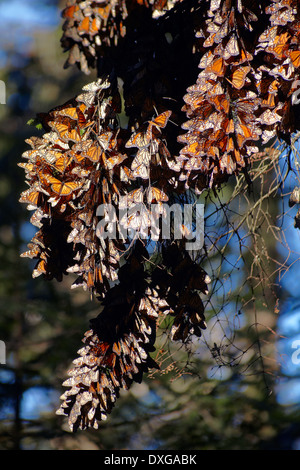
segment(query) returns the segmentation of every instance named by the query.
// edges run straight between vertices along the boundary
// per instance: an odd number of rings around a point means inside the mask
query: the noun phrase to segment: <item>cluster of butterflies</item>
[[[56,414],[67,416],[70,429],[74,431],[91,427],[97,429],[99,421],[105,420],[115,404],[121,389],[128,390],[133,382],[141,382],[144,373],[153,368],[159,368],[158,364],[153,360],[150,353],[155,351],[156,323],[159,315],[171,314],[175,317],[171,332],[172,339],[182,341],[191,335],[201,336],[201,330],[206,328],[203,304],[197,291],[208,292],[207,285],[211,280],[199,266],[195,265],[187,253],[179,246],[171,244],[163,250],[163,264],[156,266],[154,273],[149,277],[144,266],[145,259],[149,260],[149,255],[142,241],[137,241],[126,262],[119,270],[119,283],[109,291],[103,302],[103,310],[91,323],[91,329],[86,332],[83,341],[85,346],[78,351],[79,357],[73,361],[74,367],[68,371],[69,377],[63,384],[68,389],[61,397],[62,403]]]
[[[68,417],[69,426],[72,431],[89,427],[98,428],[98,422],[107,418],[107,414],[111,412],[121,388],[127,390],[134,381],[140,381],[143,374],[156,365],[150,354],[154,349],[156,320],[158,308],[165,308],[167,303],[159,299],[156,291],[147,285],[143,263],[143,259],[148,257],[148,253],[141,242],[137,242],[126,263],[119,271],[119,283],[110,290],[103,302],[104,307],[100,315],[91,323],[92,329],[87,332],[83,340],[85,346],[78,351],[79,357],[73,361],[74,367],[68,372],[69,378],[62,384],[69,389],[60,397],[63,401],[57,413]]]
[[[30,221],[39,229],[22,255],[37,260],[33,273],[34,278],[42,274],[46,279],[61,280],[64,274],[74,273],[78,276],[71,287],[81,287],[94,293],[103,300],[104,309],[92,323],[92,328],[83,339],[87,346],[80,351],[81,358],[75,361],[75,368],[70,371],[71,376],[64,384],[71,388],[62,395],[63,404],[57,413],[68,415],[71,429],[93,427],[111,411],[121,388],[128,388],[133,381],[140,381],[142,373],[155,365],[149,354],[154,350],[156,323],[159,314],[170,314],[175,317],[170,336],[175,340],[188,341],[192,335],[201,336],[201,329],[205,328],[203,304],[197,289],[207,293],[207,284],[210,280],[200,266],[193,262],[183,247],[171,244],[165,251],[161,264],[146,283],[145,265],[150,258],[142,238],[147,240],[153,216],[152,205],[157,206],[156,217],[163,215],[164,203],[169,202],[168,190],[175,187],[176,168],[162,136],[171,115],[169,109],[155,116],[136,131],[123,132],[116,117],[120,110],[119,93],[107,76],[84,86],[82,93],[74,99],[38,117],[45,131],[42,137],[31,137],[27,142],[32,148],[23,153],[26,163],[18,163],[25,171],[28,188],[21,195],[20,201],[27,204],[27,208],[34,211]],[[99,227],[99,206],[116,208],[116,218],[105,219],[108,224],[116,222],[116,238],[104,237]],[[118,218],[118,211],[123,205],[128,211],[124,220]],[[134,230],[135,238],[124,237],[124,228]],[[166,278],[161,278],[161,272],[167,274]]]
[[[267,143],[281,133],[289,134],[294,130],[288,121],[292,99],[300,72],[300,14],[298,1],[292,0],[278,0],[257,3],[244,0],[238,0],[228,9],[224,0],[211,0],[206,20],[196,34],[206,52],[202,55],[199,65],[200,71],[196,84],[189,87],[184,97],[185,103],[184,109],[189,120],[181,126],[188,131],[178,139],[186,146],[180,151],[188,188],[193,187],[197,190],[202,190],[197,181],[197,173],[208,174],[210,187],[228,175],[241,171],[258,151],[258,145]]]
[[[136,7],[141,6],[150,7],[153,12],[153,16],[157,17],[163,14],[167,10],[171,9],[177,0],[133,0],[129,1],[123,0],[68,0],[67,6],[62,12],[62,16],[65,20],[63,27],[64,32],[61,41],[64,50],[70,52],[64,67],[76,64],[86,74],[90,74],[90,68],[94,66],[98,57],[105,54],[104,50],[113,46],[117,46],[119,42],[126,34],[126,28],[125,21],[129,13]]]
[[[203,1],[189,0],[72,1],[63,9],[64,25],[63,45],[70,53],[68,64],[76,63],[86,74],[97,65],[100,78],[86,85],[77,97],[58,107],[37,116],[44,130],[43,136],[27,139],[30,148],[22,155],[27,162],[18,164],[24,168],[28,187],[19,198],[33,213],[30,221],[38,230],[23,255],[37,261],[32,275],[61,280],[66,273],[77,274],[72,287],[80,287],[95,294],[101,300],[102,310],[83,339],[84,344],[65,384],[66,388],[58,414],[67,415],[71,430],[94,427],[110,413],[122,389],[128,389],[133,382],[140,382],[144,373],[157,365],[151,357],[155,347],[157,320],[162,314],[173,317],[169,338],[185,343],[201,335],[206,326],[202,296],[208,293],[209,276],[186,250],[183,225],[181,240],[162,239],[159,219],[165,216],[165,209],[176,201],[183,202],[191,187],[198,194],[225,181],[229,175],[246,170],[259,148],[281,133],[286,137],[293,131],[292,106],[299,76],[300,58],[300,12],[296,0],[265,0],[258,4],[250,0],[216,0]],[[192,39],[200,59],[197,83],[183,88],[184,106],[174,93],[185,84],[185,71],[179,68],[174,80],[167,77],[174,63],[166,53],[179,46],[172,24],[172,11],[178,20],[187,10],[194,20]],[[119,47],[119,61],[114,65],[112,53],[105,62],[107,51]],[[151,238],[156,241],[157,255],[154,261],[150,259]],[[121,93],[129,123],[122,125],[119,116],[123,113]],[[157,31],[152,29],[154,18],[160,21]],[[124,80],[122,91],[119,85],[118,76]],[[125,215],[120,216],[120,209],[126,209]],[[105,236],[114,231],[114,237]]]
[[[125,0],[82,1],[72,0],[67,3],[66,8],[62,11],[62,15],[65,20],[63,27],[64,32],[61,41],[62,47],[70,53],[64,67],[77,64],[85,74],[90,74],[90,66],[94,66],[97,54],[101,53],[105,47],[109,47],[112,45],[117,45],[119,37],[124,36],[125,32],[123,22],[127,15],[126,3]]]
[[[18,165],[24,167],[29,188],[21,194],[20,201],[28,204],[28,210],[35,210],[30,222],[40,229],[29,244],[29,250],[21,256],[39,259],[33,273],[34,277],[42,274],[48,279],[56,278],[60,281],[66,272],[72,272],[79,275],[72,287],[81,286],[85,289],[95,289],[100,296],[110,288],[110,281],[116,281],[120,254],[123,247],[122,239],[115,240],[100,238],[95,234],[98,222],[97,209],[99,205],[117,205],[122,175],[116,171],[119,177],[112,181],[111,174],[126,158],[117,148],[118,130],[115,125],[115,108],[118,109],[118,100],[112,98],[110,81],[100,79],[86,86],[82,94],[60,107],[38,117],[47,131],[41,138],[32,138],[27,141],[33,147],[22,155],[29,161]]]

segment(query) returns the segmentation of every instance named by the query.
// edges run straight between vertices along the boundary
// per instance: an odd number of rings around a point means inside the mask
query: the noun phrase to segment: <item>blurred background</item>
[[[141,384],[135,384],[129,392],[123,393],[108,421],[101,424],[99,431],[92,430],[71,434],[63,419],[55,415],[62,389],[61,383],[67,378],[67,371],[79,348],[90,319],[99,313],[99,305],[81,290],[69,290],[73,279],[68,276],[61,283],[45,281],[41,278],[32,279],[33,261],[19,257],[36,231],[29,222],[30,214],[18,201],[21,192],[26,189],[23,170],[17,165],[28,146],[24,140],[40,132],[26,123],[39,112],[45,112],[78,94],[83,85],[95,78],[92,73],[88,78],[74,68],[64,69],[65,56],[60,46],[62,20],[60,13],[66,2],[55,0],[0,0],[0,78],[6,86],[6,102],[0,105],[0,339],[5,347],[5,364],[0,364],[0,450],[26,449],[86,449],[171,449],[178,450],[211,449],[300,449],[300,368],[295,341],[300,340],[299,258],[300,245],[298,230],[293,229],[293,210],[279,224],[286,235],[286,246],[276,247],[278,257],[287,258],[291,268],[283,278],[277,277],[282,301],[280,312],[268,311],[261,298],[263,322],[272,332],[272,341],[262,333],[259,344],[252,336],[251,321],[244,315],[237,315],[237,306],[229,303],[224,311],[228,327],[247,352],[247,343],[258,346],[260,360],[265,354],[271,358],[268,369],[250,367],[251,360],[245,353],[238,367],[220,360],[220,316],[211,319],[215,334],[212,347],[205,348],[205,339],[198,340],[188,352],[179,347],[173,351],[167,350],[163,373],[149,374]],[[277,213],[288,210],[288,199],[283,199]],[[165,338],[162,333],[158,340],[158,347],[164,347]],[[231,290],[237,282],[238,278],[231,280]]]

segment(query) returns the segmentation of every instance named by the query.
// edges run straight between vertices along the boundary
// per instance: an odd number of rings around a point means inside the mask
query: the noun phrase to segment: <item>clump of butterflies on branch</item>
[[[246,173],[262,148],[277,138],[288,140],[298,125],[295,99],[300,81],[300,6],[297,0],[110,0],[68,0],[62,14],[64,21],[61,43],[68,56],[65,67],[76,64],[85,75],[96,69],[97,79],[85,85],[76,97],[46,113],[37,115],[45,133],[26,140],[30,147],[23,155],[27,188],[19,200],[34,211],[30,221],[38,229],[23,256],[37,260],[33,275],[60,281],[66,273],[77,274],[72,287],[90,291],[101,303],[101,313],[92,321],[64,385],[66,389],[58,413],[67,416],[71,431],[95,427],[112,411],[121,389],[128,389],[133,382],[140,382],[144,373],[158,366],[150,354],[154,352],[158,319],[167,315],[173,318],[170,335],[172,341],[186,343],[206,328],[203,298],[208,294],[209,276],[186,248],[184,226],[181,240],[156,238],[157,262],[151,262],[152,245],[147,238],[151,220],[150,206],[157,205],[157,217],[163,216],[165,204],[184,201],[187,194],[193,194],[195,199],[205,190],[215,191],[233,175]],[[115,219],[115,238],[104,237],[99,224],[98,206],[118,208],[125,196],[128,206],[138,203],[144,208],[125,220]],[[124,225],[138,235],[129,240],[122,236]]]

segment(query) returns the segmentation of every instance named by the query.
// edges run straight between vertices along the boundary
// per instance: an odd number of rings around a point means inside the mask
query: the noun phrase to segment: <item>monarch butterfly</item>
[[[292,63],[291,62],[290,58],[287,58],[282,64],[275,67],[268,73],[276,78],[279,74],[284,80],[286,80],[290,79],[292,74],[294,71],[294,67]]]
[[[131,173],[133,177],[140,177],[143,179],[148,179],[149,175],[150,168],[151,154],[146,148],[141,148],[143,149],[139,149],[135,157],[132,162],[131,167]]]
[[[107,20],[110,14],[111,10],[111,5],[108,3],[107,5],[101,8],[102,7],[94,7],[93,10],[94,14],[97,15],[95,14],[99,15],[102,20]]]
[[[141,165],[131,172],[132,176],[136,178],[149,179],[150,175],[150,170],[148,166],[144,165]]]
[[[155,187],[149,187],[147,191],[147,198],[148,204],[152,204],[154,202],[165,202],[169,200],[168,196],[162,190]]]
[[[233,72],[232,77],[230,82],[236,89],[240,89],[244,86],[247,74],[248,74],[251,69],[251,67],[249,66],[243,66]]]
[[[73,5],[66,7],[62,12],[62,17],[67,18],[73,18],[76,11],[80,10],[80,9],[79,5]]]
[[[271,111],[272,110],[268,109],[263,113],[261,114],[259,118],[257,118],[257,121],[261,122],[263,124],[269,125],[273,125],[277,122],[279,122],[283,119],[282,118],[281,116],[277,114],[275,110]]]
[[[229,101],[225,95],[217,95],[207,99],[209,102],[214,105],[218,112],[223,112],[226,114],[228,114],[230,106],[230,102]]]
[[[291,5],[284,2],[282,4],[281,0],[279,3],[271,5],[266,8],[266,12],[267,14],[271,14],[270,19],[272,26],[276,25],[285,26],[288,22],[292,22],[295,20],[294,9],[291,8]],[[284,11],[279,11],[282,10]]]
[[[34,188],[30,188],[24,192],[23,191],[19,200],[22,203],[26,203],[35,208],[39,205],[40,198],[41,194],[37,189],[33,187]]]
[[[142,298],[140,301],[138,309],[140,313],[146,312],[144,313],[148,315],[151,317],[157,318],[158,316],[158,312],[154,303],[149,300],[149,298]]]
[[[126,142],[125,147],[129,148],[134,147],[142,148],[147,147],[150,145],[150,141],[147,136],[144,132],[136,132],[138,133],[133,133],[128,141]]]
[[[19,255],[22,257],[27,257],[32,259],[34,258],[38,258],[40,254],[41,251],[39,247],[36,245],[32,243],[29,243],[28,246],[29,250]]]
[[[88,17],[84,17],[82,21],[77,25],[77,29],[79,34],[82,33],[89,33],[90,18]]]
[[[227,153],[223,155],[220,161],[220,166],[221,170],[227,169],[226,170],[226,171],[228,174],[232,174],[235,170],[236,169],[236,165],[233,160],[232,157],[232,155],[228,153]]]
[[[61,139],[65,142],[71,140],[77,142],[81,140],[81,136],[76,129],[70,129],[68,125],[66,124],[61,123],[52,121],[53,122],[49,122],[50,127],[56,131],[60,138]]]
[[[57,117],[61,116],[66,117],[67,117],[73,120],[77,120],[78,119],[78,115],[77,108],[75,107],[67,107],[53,112],[54,116]]]
[[[92,223],[94,216],[94,212],[92,209],[88,209],[78,214],[78,218],[84,222],[86,226],[90,226]]]
[[[90,289],[93,287],[94,287],[94,280],[95,282],[94,275],[94,271],[90,270],[85,276],[86,280],[87,288]]]
[[[138,204],[137,206],[133,206],[128,212],[125,216],[123,216],[120,223],[123,227],[127,229],[131,229],[138,233],[143,237],[148,237],[148,229],[151,225],[151,218],[149,213],[146,207],[142,204]]]
[[[44,134],[43,139],[44,137],[44,144],[51,143],[57,149],[59,148],[63,150],[69,150],[69,143],[63,140],[58,137],[57,132],[51,131],[51,132]]]
[[[234,142],[232,137],[229,137],[227,140],[226,150],[227,152],[231,152],[233,151],[235,146],[234,147]]]
[[[277,32],[277,26],[272,26],[274,27],[270,27],[265,31],[261,34],[258,40],[261,43],[263,43],[261,47],[258,48],[258,50],[265,49],[263,48],[267,47],[273,43],[275,38],[276,38]]]
[[[275,37],[271,44],[267,47],[266,51],[272,53],[277,58],[281,60],[281,59],[286,57],[286,53],[288,49],[289,40],[290,36],[288,32],[280,34],[280,35]]]
[[[160,114],[153,119],[154,120],[149,121],[148,127],[146,132],[146,136],[148,140],[152,140],[153,136],[153,128],[154,128],[160,132],[160,128],[161,129],[165,128],[170,117],[172,113],[170,110],[169,110]]]
[[[146,149],[148,148],[143,148],[138,150],[136,155],[133,161],[132,162],[131,167],[132,171],[142,166],[144,166],[148,167],[150,163],[151,159],[151,153]]]
[[[68,154],[65,152],[60,151],[62,150],[58,150],[51,148],[42,154],[44,161],[51,166],[52,165],[58,160],[63,157],[66,157]]]
[[[20,167],[25,169],[25,171],[33,176],[34,176],[36,172],[35,169],[35,164],[30,162],[24,163],[18,163],[17,165]]]
[[[221,26],[217,25],[218,30],[214,36],[214,42],[218,44],[226,37],[229,31],[229,21],[225,21]]]
[[[224,59],[221,57],[211,62],[211,63],[206,69],[207,72],[209,73],[213,73],[220,77],[224,76],[225,71],[226,69],[226,65]]]
[[[121,181],[126,183],[130,181],[128,180],[134,179],[134,175],[133,177],[131,169],[125,166],[121,166],[120,169],[120,179]]]
[[[98,141],[102,147],[104,151],[108,150],[110,147],[110,143],[112,139],[113,135],[113,132],[109,131],[104,131],[106,132],[102,132],[97,138]]]
[[[89,108],[95,103],[96,97],[95,92],[86,92],[77,96],[76,99],[78,102],[82,103],[88,108]],[[79,62],[79,60],[76,60],[76,62]]]
[[[32,277],[35,278],[41,275],[41,274],[45,274],[47,273],[46,264],[45,260],[41,259],[43,260],[40,260],[36,267],[33,271],[32,273]]]
[[[87,178],[90,174],[91,173],[90,169],[84,168],[80,167],[82,166],[77,166],[72,169],[71,173],[76,175],[80,178]]]
[[[42,209],[40,208],[38,208],[33,214],[30,219],[30,223],[35,226],[39,228],[43,227],[42,226],[41,219],[44,217],[48,217],[48,215],[45,215]]]
[[[240,52],[237,38],[234,33],[229,40],[224,48],[223,56],[225,60],[229,59],[234,56],[238,56]]]
[[[223,127],[226,134],[229,134],[234,133],[234,123],[233,119],[225,119],[223,123]]]
[[[205,103],[205,99],[199,91],[197,92],[192,92],[184,96],[184,100],[190,107],[191,105],[192,110],[194,110],[201,106],[201,104]]]
[[[212,51],[210,50],[204,54],[201,59],[198,67],[204,69],[211,64],[214,58],[214,55]]]
[[[61,156],[57,158],[53,165],[55,169],[56,170],[62,174],[71,163],[73,161],[73,157],[72,156],[62,155],[61,153]]]
[[[232,103],[232,112],[233,118],[237,118],[241,121],[245,122],[249,122],[254,120],[254,112],[258,107],[260,105],[260,101],[256,98],[255,94],[254,97],[249,99],[247,97],[245,98],[239,99],[236,101]]]
[[[90,35],[94,36],[95,35],[99,32],[101,26],[101,22],[99,18],[100,17],[95,16],[95,18],[93,18],[90,24],[89,31]]]
[[[118,154],[116,153],[115,155],[111,155],[107,158],[104,154],[104,159],[105,165],[108,170],[112,170],[116,165],[120,165],[123,161],[127,159],[127,155]]]
[[[289,55],[294,66],[295,67],[297,68],[300,67],[300,50],[295,50],[297,51],[293,51],[289,52]]]
[[[122,349],[121,342],[118,341],[113,343],[112,350],[116,355],[120,356],[121,354]]]
[[[77,43],[73,45],[70,51],[69,56],[67,62],[65,65],[66,68],[66,64],[73,65],[74,64],[78,62],[79,64],[81,61],[81,57],[82,57],[80,49]]]
[[[39,147],[44,146],[45,142],[44,142],[43,138],[35,136],[33,136],[25,140],[25,142],[30,145],[32,149],[37,150]]]
[[[255,129],[251,126],[245,125],[241,123],[236,123],[236,137],[239,148],[243,148],[242,147],[247,140],[258,140],[261,133],[260,129]]]
[[[232,65],[240,65],[246,62],[249,63],[253,60],[253,55],[247,51],[244,50],[244,48],[242,48],[239,56],[238,55],[235,61],[231,60],[230,63]]]
[[[275,100],[276,96],[276,94],[274,93],[268,93],[267,98],[262,100],[261,105],[263,107],[274,108],[276,104]]]
[[[79,164],[83,164],[83,163],[85,159],[86,158],[84,153],[80,153],[82,152],[79,150],[75,150],[75,145],[72,149],[72,155],[75,161]]]
[[[51,189],[56,193],[62,196],[68,196],[78,189],[79,189],[83,186],[83,182],[79,182],[71,181],[67,182],[61,181],[47,174],[46,179],[51,185]]]
[[[184,166],[185,170],[189,171],[202,170],[208,169],[207,162],[207,160],[200,157],[190,157],[192,158],[188,159]]]
[[[90,144],[87,149],[84,153],[84,154],[91,162],[95,163],[99,162],[101,156],[103,152],[101,148],[95,143]]]
[[[204,147],[202,146],[200,142],[196,141],[194,142],[192,142],[186,146],[181,150],[181,154],[188,154],[192,156],[199,156],[204,153],[203,152]]]
[[[216,33],[212,34],[210,34],[210,36],[204,41],[203,46],[206,47],[212,47],[215,41]]]
[[[83,86],[82,90],[84,91],[91,92],[95,94],[99,91],[102,90],[106,89],[110,87],[110,83],[108,79],[102,80],[104,79],[99,78],[99,79],[93,82],[87,84]]]
[[[122,209],[130,207],[133,205],[143,203],[144,197],[144,191],[142,187],[140,187],[128,193],[120,198],[119,207]]]
[[[215,110],[214,107],[209,101],[205,100],[200,107],[197,108],[197,120],[201,119],[202,120],[207,120]],[[183,125],[182,128],[184,128]]]

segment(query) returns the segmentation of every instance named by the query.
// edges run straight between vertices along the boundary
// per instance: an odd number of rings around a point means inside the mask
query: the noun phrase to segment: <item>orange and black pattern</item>
[[[193,336],[201,337],[202,333],[201,331],[206,329],[206,325],[204,311],[204,305],[200,294],[208,295],[208,285],[211,281],[211,279],[201,266],[193,261],[181,242],[173,243],[162,245],[162,263],[156,267],[152,274],[152,282],[157,290],[159,298],[164,299],[166,303],[167,313],[174,317],[170,336],[173,341],[189,342]]]
[[[95,69],[99,78],[84,86],[80,94],[61,106],[36,116],[45,131],[41,136],[27,139],[30,149],[23,153],[25,162],[18,164],[24,169],[28,186],[19,199],[33,212],[30,221],[38,229],[22,256],[36,260],[33,276],[60,280],[69,272],[77,275],[72,287],[80,287],[94,294],[101,302],[100,314],[92,322],[67,379],[59,413],[67,416],[72,430],[94,427],[112,411],[121,389],[128,389],[133,382],[140,382],[144,373],[157,365],[150,356],[154,352],[158,317],[169,314],[171,319],[170,340],[187,343],[200,336],[205,328],[205,303],[210,277],[186,249],[186,227],[182,226],[182,240],[163,240],[159,219],[165,217],[165,209],[176,201],[183,205],[193,190],[197,197],[204,190],[215,190],[232,175],[244,173],[248,181],[252,161],[263,156],[262,148],[278,138],[289,142],[291,133],[300,129],[299,108],[295,95],[300,88],[300,6],[297,0],[114,0],[69,0],[62,13],[64,19],[62,45],[69,55],[65,66],[76,64],[86,75]],[[119,208],[128,210],[124,217],[119,216]],[[153,245],[155,241],[156,255],[152,260]],[[98,207],[104,208],[104,214],[98,214]],[[115,237],[106,236],[114,229]]]
[[[61,39],[61,44],[65,51],[69,51],[69,55],[64,67],[76,64],[84,73],[89,74],[91,69],[96,67],[99,57],[103,57],[110,53],[109,48],[116,47],[126,34],[126,20],[129,13],[136,8],[145,7],[151,10],[153,17],[157,18],[173,7],[178,0],[88,0],[68,0],[66,8],[62,12],[62,16],[65,20],[63,26],[63,35]]]
[[[74,100],[39,117],[47,132],[40,138],[28,139],[32,149],[25,152],[22,156],[29,161],[20,165],[25,168],[27,182],[31,188],[22,193],[20,201],[28,204],[28,209],[35,209],[31,220],[39,229],[29,246],[29,250],[22,255],[31,257],[38,260],[33,276],[44,274],[47,279],[56,278],[60,281],[63,274],[69,272],[76,273],[78,277],[72,287],[82,286],[86,290],[96,291],[98,295],[103,295],[109,288],[111,282],[117,280],[117,271],[119,264],[120,250],[124,250],[122,242],[103,238],[97,230],[99,219],[97,212],[98,206],[108,204],[117,206],[121,184],[121,168],[126,156],[117,149],[118,134],[119,130],[116,126],[116,114],[118,103],[118,93],[114,92],[108,79],[100,79],[84,87],[83,92]],[[117,176],[112,179],[113,171]]]
[[[65,20],[63,27],[64,32],[61,41],[64,50],[69,51],[69,56],[65,64],[65,68],[76,63],[85,74],[90,74],[90,68],[95,66],[97,57],[104,54],[104,50],[108,47],[117,45],[119,38],[125,35],[124,19],[127,17],[126,0],[98,1],[91,0],[85,1],[69,0],[66,7],[62,12],[62,16]]]
[[[111,289],[103,302],[103,309],[97,318],[91,321],[91,330],[87,331],[83,340],[85,346],[78,351],[79,357],[73,361],[74,366],[69,372],[69,378],[62,384],[68,388],[61,398],[63,402],[57,413],[68,416],[70,428],[74,430],[90,427],[98,428],[98,421],[105,420],[113,407],[121,389],[127,390],[133,381],[140,382],[144,373],[154,367],[158,367],[150,355],[154,348],[156,332],[156,320],[159,310],[165,308],[164,303],[160,303],[155,291],[148,286],[143,263],[144,258],[148,259],[148,254],[142,243],[138,242],[128,257],[126,264],[120,268],[119,275],[120,283]]]
[[[197,179],[196,174],[206,174],[209,187],[244,169],[251,161],[251,157],[264,145],[281,133],[289,134],[294,130],[293,123],[289,122],[292,92],[295,82],[299,76],[300,54],[299,28],[300,11],[296,1],[284,1],[256,2],[241,0],[230,2],[232,8],[228,8],[228,2],[221,0],[211,0],[207,18],[198,30],[196,35],[205,51],[199,63],[200,72],[196,84],[189,87],[184,97],[185,103],[184,110],[189,120],[181,126],[188,132],[178,137],[184,146],[180,153],[179,160],[183,162],[184,176],[187,187],[193,186],[197,191],[202,191],[202,181]]]

